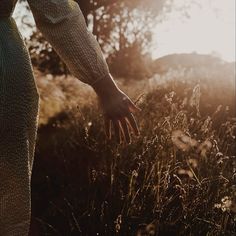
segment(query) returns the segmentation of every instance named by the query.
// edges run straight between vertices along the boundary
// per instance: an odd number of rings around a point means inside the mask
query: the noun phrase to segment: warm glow
[[[160,24],[158,24],[155,30],[154,41],[156,45],[154,45],[153,57],[155,58],[174,53],[185,53],[194,52],[202,54],[213,54],[221,57],[227,61],[235,61],[235,0],[193,0],[189,1],[183,0],[173,0],[174,4],[174,8]],[[183,16],[183,12],[181,12],[184,6],[189,6],[185,16]]]
[[[188,53],[195,52],[201,54],[212,54],[218,56],[227,61],[235,61],[235,0],[172,0],[173,3],[171,12],[167,13],[160,23],[157,24],[156,29],[154,29],[154,44],[152,50],[153,58],[156,58],[175,53]],[[30,34],[31,30],[26,27],[25,28],[21,26],[20,28],[24,36],[28,36]],[[23,9],[19,4],[15,11],[15,15],[21,16]],[[17,20],[20,26],[20,16]],[[33,21],[32,15],[29,20]],[[160,16],[161,19],[164,16]]]

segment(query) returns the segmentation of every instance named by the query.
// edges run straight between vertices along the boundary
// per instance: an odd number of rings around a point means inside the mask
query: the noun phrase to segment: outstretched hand
[[[130,99],[127,95],[120,91],[118,94],[115,94],[111,97],[102,101],[101,100],[101,105],[104,112],[105,127],[105,131],[108,138],[110,139],[111,137],[111,124],[112,124],[117,142],[119,143],[123,140],[127,143],[131,143],[130,131],[132,131],[135,135],[139,136],[139,131],[137,123],[133,114],[134,113],[140,110]]]
[[[103,112],[105,124],[105,131],[106,135],[110,140],[112,135],[111,128],[113,126],[115,136],[118,143],[124,142],[129,143],[131,142],[131,137],[130,133],[132,132],[137,136],[139,135],[139,131],[137,123],[135,118],[133,114],[140,110],[131,100],[126,94],[119,89],[116,85],[109,87],[109,83],[107,83],[105,88],[101,88],[96,91],[98,95]]]

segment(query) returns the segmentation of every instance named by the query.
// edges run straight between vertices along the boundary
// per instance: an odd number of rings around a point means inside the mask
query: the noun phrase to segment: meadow
[[[131,145],[118,144],[106,139],[103,128],[103,119],[94,92],[88,87],[70,76],[55,77],[36,73],[37,81],[41,96],[41,111],[32,182],[32,235],[68,236],[81,235],[85,236],[102,235],[136,236],[173,235],[234,235],[236,231],[236,161],[235,157],[236,143],[235,89],[234,74],[228,75],[202,70],[179,69],[170,70],[162,76],[156,75],[150,80],[126,83],[121,79],[117,80],[120,85],[130,96],[142,110],[137,115],[141,135],[133,138]]]

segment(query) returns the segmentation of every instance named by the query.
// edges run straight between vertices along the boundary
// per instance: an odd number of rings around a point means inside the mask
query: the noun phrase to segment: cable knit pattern
[[[21,36],[18,31],[14,20],[11,16],[15,6],[16,0],[0,0],[0,182],[0,236],[27,236],[29,231],[31,208],[31,194],[30,187],[38,120],[39,96],[35,82],[28,53]],[[88,31],[81,11],[77,3],[71,0],[28,0],[38,27],[46,38],[52,45],[64,61],[75,76],[82,81],[92,86],[98,81],[102,79],[109,79],[109,70],[100,48],[92,33]]]

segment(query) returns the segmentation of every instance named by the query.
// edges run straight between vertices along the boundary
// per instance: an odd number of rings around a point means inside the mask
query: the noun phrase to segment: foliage
[[[132,43],[132,44],[112,53],[107,59],[107,61],[110,66],[109,68],[112,74],[117,77],[122,77],[127,79],[128,80],[130,79],[135,80],[139,80],[150,77],[153,73],[152,68],[152,64],[153,62],[150,54],[148,53],[143,55],[141,52],[142,52],[141,43],[135,42]]]
[[[109,57],[108,62],[112,72],[118,76],[124,76],[128,78],[147,78],[151,71],[149,66],[151,58],[150,49],[152,41],[152,31],[159,15],[167,8],[164,0],[157,0],[159,1],[149,0],[144,2],[139,0],[134,0],[130,1],[124,0],[120,1],[114,0],[87,1],[79,0],[78,2],[83,12],[89,26],[93,33],[96,37],[106,57]],[[60,75],[68,72],[66,67],[48,42],[46,42],[42,34],[36,29],[34,29],[33,33],[27,41],[33,64],[37,69],[43,72],[49,72],[55,75]],[[25,19],[25,15],[22,19],[22,24],[26,24],[31,28],[35,28]],[[123,70],[119,70],[122,66]]]
[[[98,116],[99,112],[96,104],[70,106],[50,119],[48,123],[40,126],[33,175],[33,221],[32,230],[39,231],[39,235],[190,235],[233,235],[235,231],[235,171],[236,167],[235,154],[236,119],[228,112],[225,106],[213,112],[209,111],[206,104],[220,105],[215,103],[213,99],[204,93],[204,81],[198,85],[194,82],[186,84],[180,81],[174,84],[170,82],[149,92],[137,102],[143,111],[137,116],[141,131],[141,136],[134,139],[131,145],[117,145],[112,141],[106,140],[102,127],[102,117]],[[138,88],[132,86],[134,95]]]
[[[31,59],[33,66],[43,73],[50,73],[56,75],[60,75],[67,74],[69,73],[67,68],[65,64],[60,58],[53,48],[52,47],[45,39],[42,34],[42,33],[37,30],[35,30],[27,41],[27,44]]]
[[[112,73],[119,77],[124,77],[136,79],[148,77],[151,71],[150,68],[151,55],[150,49],[152,45],[152,31],[164,6],[164,1],[154,1],[150,0],[146,2],[134,0],[132,1],[116,1],[116,3],[100,8],[93,12],[93,32],[96,36],[105,54],[108,55],[108,62]]]

